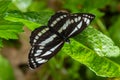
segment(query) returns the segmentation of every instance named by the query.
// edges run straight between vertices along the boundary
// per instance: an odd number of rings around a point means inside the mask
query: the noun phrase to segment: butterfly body
[[[65,12],[58,12],[56,13],[52,16],[48,22],[48,25],[47,26],[43,26],[38,28],[33,31],[30,37],[30,43],[32,47],[29,54],[29,64],[30,68],[34,69],[45,63],[50,59],[56,54],[58,53],[63,46],[65,42],[71,43],[70,42],[69,38],[76,36],[76,35],[84,30],[90,23],[94,18],[95,16],[91,14],[85,13],[78,13],[72,14]]]

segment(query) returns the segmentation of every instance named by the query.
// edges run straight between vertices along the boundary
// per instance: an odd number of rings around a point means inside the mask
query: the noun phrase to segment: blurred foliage
[[[15,80],[13,73],[13,70],[11,66],[7,60],[0,55],[0,80],[7,80],[12,79],[10,80]]]
[[[115,41],[116,45],[118,45],[120,48],[120,16],[118,16],[118,20],[109,28],[109,32],[111,36],[111,38]]]
[[[61,51],[53,58],[39,70],[38,71],[36,77],[38,77],[38,79],[37,80],[86,80],[120,80],[118,77],[120,77],[120,61],[119,63],[120,57],[120,26],[119,28],[120,22],[120,4],[119,0],[52,0],[10,0],[0,0],[0,47],[4,47],[2,42],[5,38],[6,40],[13,39],[19,39],[18,35],[19,36],[20,32],[23,32],[23,25],[24,25],[31,30],[33,30],[38,27],[42,25],[47,25],[47,23],[51,15],[54,14],[54,10],[57,11],[55,10],[65,9],[72,13],[77,13],[81,12],[90,13],[94,14],[96,17],[92,24],[80,34],[72,39],[70,44],[65,44]],[[13,72],[8,61],[1,56],[0,59],[0,80],[10,80],[8,79],[14,80],[13,73]],[[117,77],[115,78],[110,78],[112,77]],[[69,58],[72,57],[73,59]],[[70,57],[67,56],[69,55]]]
[[[24,12],[26,12],[28,7],[31,5],[32,1],[33,0],[12,0],[13,4],[20,10]]]
[[[105,0],[107,1],[103,0],[98,1],[96,0],[88,0],[90,1],[86,0],[79,0],[81,1],[77,0],[75,1],[73,0],[65,0],[64,2],[64,6],[63,7],[73,12],[80,12],[80,11],[84,12],[88,12],[94,9],[102,8],[106,5],[111,3],[112,0]],[[67,3],[67,4],[66,5],[66,3]]]

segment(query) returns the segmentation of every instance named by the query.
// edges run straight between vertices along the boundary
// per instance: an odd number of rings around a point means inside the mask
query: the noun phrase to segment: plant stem
[[[105,35],[110,36],[105,26],[100,19],[97,19],[96,21],[100,29]]]

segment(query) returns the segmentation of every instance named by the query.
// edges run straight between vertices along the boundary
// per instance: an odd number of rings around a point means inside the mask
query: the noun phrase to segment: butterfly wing
[[[51,17],[49,21],[48,22],[48,27],[53,29],[57,31],[58,30],[63,26],[64,22],[66,22],[66,19],[67,21],[69,17],[69,13],[65,12],[58,11],[60,12],[57,12],[53,15]]]
[[[81,13],[71,14],[64,12],[57,12],[56,14],[51,17],[48,23],[48,27],[44,26],[36,29],[32,32],[30,39],[30,42],[32,47],[29,54],[29,66],[33,69],[38,67],[42,64],[46,62],[56,54],[62,47],[64,43],[63,39],[65,38],[63,37],[67,38],[72,37],[76,35],[85,29],[90,23],[94,18],[95,16],[91,14],[85,13]]]
[[[46,27],[42,28],[38,28],[34,31],[32,33],[30,39],[32,44],[33,41],[32,47],[29,54],[29,64],[30,68],[34,69],[38,67],[42,64],[45,63],[57,53],[62,47],[64,43],[56,34],[52,33],[50,33],[52,32],[46,29],[49,27]],[[41,36],[38,35],[41,34]],[[40,31],[42,32],[37,32]],[[33,37],[35,38],[32,38]]]
[[[95,16],[91,14],[87,13],[79,13],[71,14],[63,12],[59,12],[57,13],[51,17],[50,21],[49,19],[49,24],[48,24],[51,28],[53,26],[52,30],[57,32],[54,33],[57,33],[58,31],[59,35],[59,36],[63,36],[67,38],[72,37],[83,31],[91,22],[94,18]],[[63,16],[67,16],[65,17],[63,17]],[[61,19],[61,15],[62,17]],[[57,20],[58,19],[60,20]]]
[[[83,31],[91,22],[94,18],[95,16],[91,14],[87,13],[77,13],[75,14],[71,14],[70,18],[69,18],[68,22],[67,22],[65,27],[63,27],[64,29],[63,34],[64,32],[64,36],[70,38],[68,37],[72,37]]]
[[[31,46],[35,44],[36,44],[37,40],[38,42],[39,37],[41,37],[47,30],[48,32],[49,27],[48,29],[46,26],[42,26],[37,28],[33,31],[32,32],[30,38],[30,42]]]

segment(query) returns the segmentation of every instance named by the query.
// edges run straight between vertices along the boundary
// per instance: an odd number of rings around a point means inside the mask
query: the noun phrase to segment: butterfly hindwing
[[[40,65],[46,62],[58,52],[62,47],[64,42],[55,34],[48,30],[49,31],[44,32],[44,30],[46,30],[47,27],[44,27],[43,29],[42,28],[39,28],[43,30],[40,30],[42,31],[38,33],[36,36],[33,37],[35,37],[42,32],[44,34],[44,35],[39,36],[40,37],[36,39],[36,41],[32,47],[29,54],[29,64],[32,69],[39,67]],[[32,32],[36,33],[34,32],[38,30],[36,30]],[[35,34],[30,35],[32,36]]]
[[[36,44],[37,40],[38,42],[39,37],[41,37],[45,32],[48,28],[46,26],[42,26],[37,28],[33,31],[32,32],[30,38],[30,44],[32,45]]]
[[[62,48],[63,44],[63,42],[60,42],[55,44],[52,42],[51,42],[49,47],[48,45],[46,46],[36,45],[31,48],[29,55],[29,64],[30,68],[34,69],[40,66],[40,65],[45,63],[50,59],[57,53],[58,53],[58,51]]]

